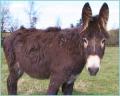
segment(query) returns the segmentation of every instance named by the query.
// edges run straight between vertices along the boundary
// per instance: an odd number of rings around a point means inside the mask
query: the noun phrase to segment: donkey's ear
[[[99,15],[99,19],[98,17],[99,23],[102,27],[106,29],[107,23],[109,16],[109,8],[107,4],[108,3],[104,3],[100,10]]]
[[[83,26],[83,30],[87,28],[88,26],[89,20],[91,19],[92,15],[92,11],[90,7],[89,3],[85,3],[85,4],[82,10],[82,16]]]

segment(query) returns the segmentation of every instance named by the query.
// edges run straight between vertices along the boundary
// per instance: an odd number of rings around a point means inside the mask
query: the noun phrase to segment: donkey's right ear
[[[89,3],[85,3],[85,4],[82,10],[82,16],[83,26],[83,30],[87,28],[88,26],[89,20],[91,19],[92,15],[92,11],[90,6]]]

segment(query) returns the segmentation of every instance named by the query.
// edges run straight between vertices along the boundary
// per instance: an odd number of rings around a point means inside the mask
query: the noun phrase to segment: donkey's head
[[[107,23],[109,15],[109,9],[107,4],[105,2],[103,5],[100,10],[99,15],[92,17],[92,12],[90,7],[88,3],[86,3],[83,8],[82,13],[82,21],[83,21],[82,25],[83,29],[80,34],[81,34],[82,38],[82,43],[84,47],[85,56],[86,60],[86,67],[90,74],[91,75],[96,75],[96,74],[100,68],[100,63],[102,58],[104,54],[105,48],[105,42],[106,40],[109,36],[106,30]]]

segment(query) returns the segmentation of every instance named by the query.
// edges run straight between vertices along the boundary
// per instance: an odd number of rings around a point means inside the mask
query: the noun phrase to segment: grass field
[[[107,47],[105,55],[102,61],[101,68],[101,69],[97,75],[98,76],[90,77],[86,69],[84,68],[83,72],[78,77],[75,83],[74,90],[73,94],[76,95],[89,95],[87,94],[92,95],[118,95],[118,84],[119,80],[118,76],[119,72],[118,71],[119,69],[118,64],[119,60],[118,51],[118,47]],[[46,94],[47,89],[49,82],[49,80],[39,80],[31,78],[28,75],[24,74],[22,78],[19,80],[18,87],[18,94],[23,94],[27,95],[28,94],[37,95],[42,94]],[[6,79],[8,75],[8,71],[6,62],[2,51],[2,60],[1,71],[2,79],[1,86],[2,84],[1,93],[3,94],[7,94],[6,81]],[[61,94],[61,88],[59,94]]]

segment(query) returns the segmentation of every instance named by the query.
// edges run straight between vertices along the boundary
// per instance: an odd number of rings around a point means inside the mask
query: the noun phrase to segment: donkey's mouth
[[[96,76],[97,73],[90,73],[89,71],[90,76]]]
[[[96,76],[96,75],[99,70],[99,68],[88,68],[88,69],[90,76]]]

